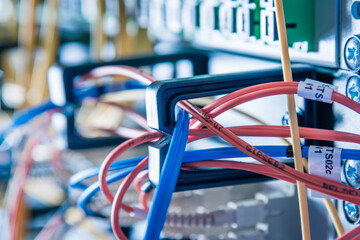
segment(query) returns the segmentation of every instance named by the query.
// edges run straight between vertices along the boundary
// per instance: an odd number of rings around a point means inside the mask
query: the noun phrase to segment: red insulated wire
[[[121,126],[118,127],[114,129],[100,128],[88,128],[86,127],[80,128],[80,132],[82,130],[86,132],[86,131],[93,130],[97,130],[108,133],[112,135],[118,136],[126,139],[130,139],[148,133],[148,131],[134,128],[130,128]]]
[[[360,232],[360,228],[359,226],[357,227],[343,235],[335,239],[338,240],[358,240],[360,237],[359,238]]]
[[[214,100],[214,101],[203,108],[203,111],[208,114],[209,113],[214,109],[240,96],[246,95],[246,94],[262,90],[265,90],[271,88],[280,86],[279,85],[279,83],[283,86],[288,85],[292,85],[297,84],[294,82],[290,83],[280,82],[271,82],[269,83],[260,84],[244,88],[228,94],[218,99]],[[191,126],[194,127],[197,125],[193,126],[197,121],[197,119],[193,119],[190,123]],[[199,124],[199,123],[200,122],[196,123]]]
[[[115,66],[104,66],[96,68],[92,70],[88,73],[82,76],[76,81],[75,85],[78,86],[82,84],[83,82],[97,78],[114,75],[122,76],[127,77],[131,79],[137,80],[142,83],[146,85],[150,85],[152,81],[153,82],[156,81],[151,75],[144,72],[136,68],[130,67],[128,66],[119,65]]]
[[[110,165],[116,160],[118,156],[129,149],[139,145],[147,142],[156,140],[163,136],[163,134],[159,132],[155,132],[153,133],[148,133],[136,138],[128,140],[124,142],[110,152],[103,162],[100,169],[99,174],[100,189],[104,194],[106,199],[111,203],[112,203],[114,198],[110,190],[106,181],[106,177],[108,173]],[[128,211],[132,211],[134,209],[132,209]]]
[[[120,186],[114,199],[114,202],[112,206],[111,213],[111,222],[112,228],[116,237],[119,239],[127,239],[127,238],[121,230],[119,216],[118,217],[119,212],[122,207],[122,201],[125,194],[127,190],[137,175],[147,167],[148,163],[148,157],[146,157],[136,166],[122,182]]]
[[[21,227],[19,221],[20,221],[21,207],[23,203],[24,199],[24,190],[27,178],[33,164],[32,151],[36,146],[40,142],[36,139],[29,139],[26,144],[23,153],[20,164],[16,170],[14,174],[8,198],[11,202],[10,201],[9,212],[10,227],[11,235],[11,239],[17,239],[19,238],[18,234],[20,233],[19,227]]]
[[[148,201],[150,194],[151,193],[147,193],[143,191],[141,191],[139,195],[139,201],[144,210],[148,211],[149,209],[148,205]]]
[[[135,189],[138,193],[143,192],[141,191],[142,181],[148,177],[148,170],[146,170],[142,172],[134,179],[134,183]]]
[[[241,126],[229,127],[228,129],[238,136],[267,137],[281,137],[283,138],[290,137],[290,128],[287,126],[254,125],[254,126],[248,125],[250,126]],[[321,129],[303,127],[299,127],[300,135],[301,138],[317,140],[334,141],[339,141],[356,143],[360,144],[360,135],[356,134],[338,131]],[[208,129],[190,129],[189,134],[189,142],[194,141],[199,139],[217,136],[216,134]]]

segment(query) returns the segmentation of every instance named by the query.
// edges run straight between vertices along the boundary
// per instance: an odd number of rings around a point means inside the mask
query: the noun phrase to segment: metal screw
[[[353,2],[353,3],[351,7],[351,11],[352,15],[355,19],[360,19],[360,1],[357,1]]]
[[[347,160],[345,164],[344,171],[345,178],[349,185],[357,189],[360,189],[360,161],[351,160]]]
[[[352,224],[359,224],[360,222],[360,210],[359,206],[349,202],[344,201],[343,204],[343,209],[346,217],[348,221]]]
[[[345,44],[344,54],[345,60],[345,62],[349,69],[353,70],[354,71],[358,71],[360,68],[360,41],[359,36],[355,35],[355,36],[350,37]]]
[[[360,77],[357,75],[353,75],[355,76],[351,76],[348,80],[346,90],[346,95],[353,100],[359,103],[360,103]]]

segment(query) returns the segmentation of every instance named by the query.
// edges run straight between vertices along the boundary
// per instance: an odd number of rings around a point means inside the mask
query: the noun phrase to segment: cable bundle
[[[360,204],[359,197],[360,191],[333,181],[304,173],[299,173],[292,168],[272,158],[286,155],[286,147],[262,147],[256,148],[242,140],[237,136],[263,136],[290,137],[289,127],[275,126],[241,126],[226,128],[214,120],[215,117],[243,103],[263,97],[284,94],[296,94],[298,89],[298,83],[290,83],[274,82],[253,86],[236,91],[216,100],[202,109],[195,106],[188,101],[180,101],[178,105],[192,115],[190,119],[184,110],[179,110],[178,119],[159,185],[156,190],[149,212],[147,210],[147,200],[148,194],[141,192],[141,204],[143,208],[134,207],[122,203],[126,190],[135,179],[147,166],[147,157],[115,162],[122,153],[141,144],[158,140],[165,135],[159,132],[150,132],[149,129],[144,128],[147,132],[138,137],[128,140],[121,144],[110,153],[100,167],[95,167],[72,177],[69,184],[74,187],[83,187],[82,181],[99,173],[99,181],[86,188],[78,201],[78,206],[85,210],[87,214],[94,214],[86,208],[87,201],[101,188],[107,200],[113,204],[112,211],[112,225],[115,235],[120,239],[126,238],[121,230],[118,212],[123,209],[142,219],[148,218],[148,226],[145,239],[155,239],[159,237],[162,228],[167,220],[166,214],[176,183],[177,177],[181,167],[224,168],[240,169],[254,172],[293,183],[300,181],[305,183],[306,187],[356,204]],[[305,138],[334,141],[346,141],[360,143],[360,136],[355,134],[328,130],[305,128],[299,128],[300,137]],[[236,148],[204,150],[185,152],[186,143],[213,136],[220,136]],[[149,84],[155,80],[150,76],[130,67],[116,66],[109,69],[103,67],[94,71],[96,76],[104,76],[110,74],[117,74],[135,79],[145,84]],[[348,98],[334,91],[331,100],[339,103],[355,111],[360,114],[360,105]],[[234,157],[244,157],[249,156],[259,161],[261,164],[248,163],[220,160],[212,160]],[[125,177],[115,196],[109,191],[108,184]],[[358,154],[356,150],[343,150],[344,158],[357,159]],[[53,104],[47,103],[35,110],[40,113],[54,108]],[[107,177],[108,171],[118,171]],[[349,236],[354,236],[358,230],[353,230]],[[302,155],[306,157],[306,147]],[[32,114],[28,119],[32,118],[37,114]],[[20,125],[27,120],[15,125]],[[341,239],[352,239],[345,237]]]
[[[298,89],[298,83],[287,83],[277,82],[253,86],[236,91],[216,100],[202,109],[195,106],[188,101],[182,101],[178,103],[183,110],[179,110],[179,114],[175,129],[160,180],[154,196],[153,203],[148,212],[147,203],[148,194],[142,190],[140,196],[142,208],[130,206],[121,202],[129,186],[147,166],[148,157],[144,157],[123,161],[115,162],[118,157],[127,150],[144,143],[155,141],[164,136],[161,132],[152,132],[145,128],[147,132],[138,137],[126,141],[113,150],[106,158],[101,167],[95,167],[75,175],[70,180],[70,186],[83,188],[82,181],[99,173],[99,181],[86,188],[78,201],[78,206],[85,210],[86,214],[93,214],[86,206],[87,201],[101,188],[107,200],[113,204],[111,218],[113,230],[118,239],[126,239],[120,228],[119,212],[120,208],[133,213],[135,217],[142,219],[148,218],[148,226],[145,237],[147,239],[157,239],[166,221],[173,222],[170,215],[167,220],[167,209],[170,203],[172,194],[175,188],[177,177],[181,167],[224,168],[239,169],[253,172],[274,178],[280,179],[295,184],[297,180],[305,183],[306,187],[356,204],[360,204],[359,197],[360,191],[333,181],[304,173],[300,173],[272,157],[286,157],[287,146],[267,147],[254,147],[240,139],[238,136],[245,136],[290,137],[289,127],[277,126],[241,126],[226,128],[214,120],[215,117],[243,103],[263,97],[284,94],[296,94]],[[327,130],[307,128],[299,128],[300,137],[304,138],[333,141],[344,141],[360,143],[360,136],[356,134]],[[228,148],[201,150],[185,152],[186,143],[213,136],[220,136],[236,148]],[[117,74],[133,78],[145,84],[149,84],[155,80],[151,76],[129,67],[117,66],[111,68],[111,72],[96,70],[97,75]],[[360,105],[348,98],[334,91],[330,99],[347,107],[360,114]],[[250,156],[262,164],[247,163],[212,159],[219,159]],[[110,191],[108,184],[125,177],[114,197]],[[357,159],[359,155],[357,150],[344,150],[342,158]],[[52,104],[48,103],[39,107],[38,113],[55,108]],[[357,236],[357,229],[340,239],[349,239],[353,236]],[[33,114],[20,124],[25,123],[37,114]],[[307,149],[303,148],[302,155],[306,157]],[[109,171],[118,171],[111,175],[107,177]],[[140,179],[147,178],[145,173]],[[188,112],[193,116],[189,119]]]
[[[171,148],[167,155],[172,157],[172,164],[178,164],[184,150],[184,138],[188,143],[204,137],[218,135],[245,154],[259,161],[262,165],[256,164],[227,161],[208,161],[187,163],[183,166],[202,167],[216,167],[242,169],[255,172],[287,181],[293,183],[300,181],[306,184],[306,187],[356,204],[360,204],[358,198],[360,191],[324,178],[298,172],[292,168],[276,160],[237,137],[237,135],[257,135],[289,137],[290,133],[288,127],[254,126],[247,129],[239,127],[225,128],[213,118],[228,110],[245,102],[264,97],[282,94],[297,94],[298,83],[268,83],[245,88],[227,95],[215,101],[202,109],[195,106],[188,101],[180,101],[178,105],[192,115],[190,121],[189,138],[186,134],[187,129],[184,114],[179,116],[176,129],[183,129],[175,130],[172,143],[177,144],[177,148]],[[148,227],[146,232],[145,239],[157,239],[166,220],[166,212],[174,186],[180,166],[172,165],[168,167],[174,172],[162,171],[162,174],[175,174],[171,177],[160,177],[168,180],[164,183],[168,184],[170,190],[166,192],[162,189],[161,181],[155,193],[154,203],[147,216],[146,210],[139,209],[122,204],[122,199],[127,189],[135,178],[147,165],[147,157],[140,161],[123,181],[114,197],[107,186],[106,176],[112,163],[125,151],[140,144],[157,140],[164,135],[158,132],[151,132],[125,142],[113,150],[107,157],[100,168],[99,177],[100,187],[108,201],[113,204],[111,217],[113,230],[118,239],[126,239],[120,228],[118,212],[121,208],[132,213],[137,217],[148,217]],[[358,143],[358,135],[327,130],[300,128],[300,137],[339,141],[353,141]],[[118,70],[112,72],[120,73],[138,80],[146,84],[155,80],[148,75],[144,75],[137,70],[127,67],[117,66]],[[360,105],[348,98],[334,91],[331,100],[346,106],[360,114]],[[158,202],[159,194],[163,197],[162,202]],[[264,130],[263,135],[256,131],[260,129]],[[208,129],[199,129],[204,125]]]

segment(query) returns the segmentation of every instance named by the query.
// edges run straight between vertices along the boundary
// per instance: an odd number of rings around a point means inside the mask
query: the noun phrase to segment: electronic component
[[[258,57],[276,59],[280,59],[280,52],[276,26],[274,0],[247,0],[237,1],[227,0],[223,1],[211,0],[202,0],[200,1],[182,1],[178,4],[177,13],[173,13],[181,24],[182,31],[177,31],[176,38],[184,40],[197,47],[219,49]],[[340,6],[339,1],[333,0],[327,1],[319,0],[293,1],[283,1],[284,5],[291,58],[293,60],[328,67],[339,67],[338,53],[340,49],[338,34],[350,19],[351,15],[346,14],[346,22],[338,19],[346,9],[351,9],[346,6]],[[170,34],[174,37],[172,26],[162,24],[168,21],[162,13],[177,1],[156,1],[156,7],[149,2],[140,6],[139,12],[149,11],[149,16],[153,16],[159,24],[147,24],[150,31],[159,41],[167,41]],[[356,33],[355,29],[351,30]]]

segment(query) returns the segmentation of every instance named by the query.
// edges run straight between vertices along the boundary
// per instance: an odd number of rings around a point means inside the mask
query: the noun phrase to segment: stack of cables
[[[186,100],[178,103],[179,108],[177,120],[167,155],[161,173],[159,183],[156,190],[149,210],[147,204],[148,196],[147,192],[140,192],[141,208],[122,203],[124,196],[131,183],[136,183],[136,188],[140,191],[139,182],[146,177],[145,171],[148,164],[148,157],[137,158],[120,161],[115,160],[124,152],[141,144],[156,141],[163,137],[163,133],[148,130],[140,136],[129,139],[121,144],[108,154],[102,165],[78,173],[70,179],[70,186],[83,187],[82,181],[97,175],[99,180],[85,189],[78,201],[78,205],[88,214],[93,214],[86,206],[87,202],[100,188],[107,200],[112,204],[111,217],[111,223],[115,236],[119,239],[127,239],[120,226],[119,211],[122,209],[141,219],[147,219],[147,226],[144,239],[158,239],[167,217],[167,213],[181,167],[222,168],[246,170],[295,184],[298,181],[303,182],[308,188],[354,204],[360,205],[359,195],[360,191],[337,182],[317,176],[299,172],[287,165],[274,159],[273,157],[286,157],[287,146],[273,146],[255,147],[242,140],[239,136],[290,137],[290,128],[283,126],[250,126],[224,127],[213,118],[239,105],[255,99],[282,94],[297,94],[299,82],[274,82],[252,86],[233,92],[218,99],[201,109]],[[148,85],[156,80],[153,77],[137,69],[125,66],[114,66],[112,67],[100,67],[84,77],[81,81],[111,75],[118,75],[137,80],[143,84]],[[337,131],[300,127],[300,137],[307,139],[360,143],[360,135]],[[234,147],[191,151],[185,152],[186,145],[191,142],[215,136],[219,136]],[[56,108],[52,103],[46,103],[38,107],[31,109],[17,116],[15,121],[3,132],[2,137],[6,139],[7,132],[19,126],[28,122],[37,115]],[[360,114],[360,104],[333,90],[331,100],[347,107]],[[343,149],[341,158],[359,160],[359,150],[349,150]],[[360,237],[360,226],[342,236],[338,239],[355,239]],[[235,157],[250,157],[260,162],[259,164],[222,159]],[[115,195],[111,193],[108,184],[123,179]],[[306,148],[303,148],[303,156],[307,157]],[[109,170],[115,172],[108,176]]]
[[[179,102],[178,117],[161,173],[159,183],[156,187],[150,210],[147,205],[148,193],[141,191],[140,196],[141,208],[124,204],[122,199],[132,182],[140,192],[139,181],[147,177],[146,171],[148,164],[148,157],[143,157],[119,161],[115,160],[126,151],[141,144],[159,140],[165,134],[158,132],[148,132],[138,137],[127,140],[111,151],[101,165],[77,174],[70,179],[70,185],[76,187],[84,180],[98,174],[99,180],[84,190],[78,201],[78,206],[85,210],[87,214],[92,214],[90,210],[86,208],[86,203],[100,188],[108,202],[112,204],[111,217],[112,228],[117,239],[127,239],[120,226],[119,211],[122,209],[141,219],[147,219],[147,226],[144,239],[158,239],[167,218],[167,213],[181,167],[223,168],[246,170],[295,184],[299,181],[304,183],[307,188],[359,205],[359,190],[325,178],[300,172],[281,162],[277,161],[274,157],[286,157],[287,146],[263,146],[255,147],[242,140],[239,136],[290,137],[290,128],[285,126],[252,126],[224,127],[213,118],[239,105],[255,99],[282,94],[297,94],[299,83],[274,82],[252,86],[233,92],[218,99],[201,109],[186,100]],[[300,137],[307,139],[360,143],[360,135],[350,133],[328,130],[300,127]],[[96,69],[96,74],[88,74],[98,77],[109,75],[119,75],[131,78],[147,85],[155,81],[153,77],[134,68],[122,66],[108,68],[104,67]],[[186,145],[191,142],[214,136],[219,136],[234,147],[191,151],[185,151]],[[360,104],[333,90],[331,100],[347,107],[360,114]],[[359,160],[359,150],[343,149],[341,158]],[[360,236],[360,226],[351,231],[338,239],[352,239]],[[250,157],[260,162],[259,164],[223,159],[236,157]],[[111,193],[108,184],[123,178],[123,180],[115,195]],[[307,149],[305,146],[302,151],[303,156],[307,158]],[[108,171],[117,171],[109,176]]]

